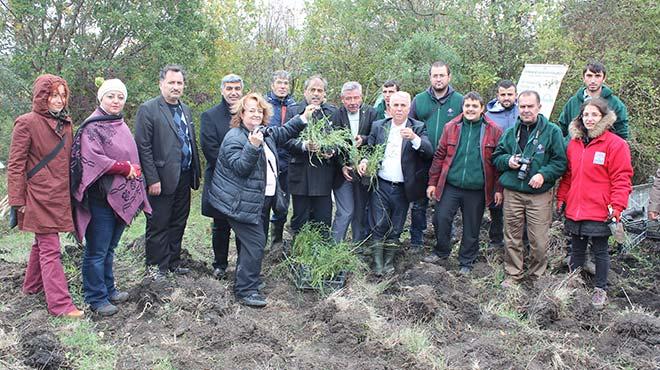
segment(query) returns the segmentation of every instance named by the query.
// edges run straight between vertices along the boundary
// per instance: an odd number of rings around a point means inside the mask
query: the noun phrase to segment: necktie
[[[173,120],[177,126],[179,139],[182,145],[182,162],[184,169],[188,169],[190,161],[191,151],[190,147],[188,143],[189,142],[188,137],[187,126],[182,118],[182,112],[181,107],[177,106],[174,111]]]

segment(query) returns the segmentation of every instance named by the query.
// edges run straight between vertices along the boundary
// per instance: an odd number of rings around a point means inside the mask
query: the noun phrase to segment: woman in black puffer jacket
[[[277,146],[298,135],[306,126],[307,121],[306,116],[314,110],[314,106],[308,107],[303,114],[295,117],[281,127],[273,127],[266,129],[272,112],[272,106],[259,94],[249,93],[232,107],[233,117],[231,123],[232,128],[227,134],[222,142],[209,193],[209,200],[212,206],[227,216],[230,224],[241,243],[235,278],[235,294],[239,302],[249,306],[262,307],[266,305],[266,299],[259,293],[261,264],[268,231],[270,211],[276,199],[278,166]]]

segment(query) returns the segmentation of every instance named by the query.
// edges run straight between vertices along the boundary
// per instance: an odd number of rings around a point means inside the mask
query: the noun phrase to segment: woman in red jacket
[[[560,183],[557,198],[557,206],[559,210],[565,208],[565,228],[572,237],[572,248],[569,267],[574,270],[582,266],[585,260],[585,251],[590,238],[596,264],[596,274],[595,289],[591,303],[597,308],[602,308],[607,302],[607,276],[609,268],[608,239],[611,234],[609,224],[613,220],[620,221],[621,214],[628,204],[628,197],[632,189],[631,181],[633,172],[628,144],[610,130],[617,117],[608,107],[607,102],[599,98],[594,98],[584,103],[578,116],[569,126],[570,140],[567,148],[568,168]]]
[[[74,230],[69,189],[69,157],[72,140],[72,124],[66,108],[69,98],[69,91],[66,81],[60,77],[44,73],[36,79],[33,86],[32,111],[16,118],[12,134],[7,175],[9,204],[17,210],[18,228],[23,231],[34,232],[35,236],[28,262],[23,288],[24,294],[34,294],[44,291],[49,313],[54,315],[80,318],[84,313],[76,308],[69,293],[67,282],[61,260],[59,232],[70,232]]]

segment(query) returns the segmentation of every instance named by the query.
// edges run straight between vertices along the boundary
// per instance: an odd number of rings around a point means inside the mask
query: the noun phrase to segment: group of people
[[[309,77],[304,84],[304,99],[296,103],[290,92],[291,76],[285,71],[273,72],[271,90],[264,96],[254,92],[245,95],[242,77],[230,73],[221,80],[222,101],[201,114],[200,147],[206,160],[201,212],[212,219],[213,276],[220,279],[226,276],[231,229],[236,237],[237,257],[234,290],[238,302],[253,307],[266,306],[260,269],[271,223],[272,243],[281,243],[288,212],[292,208],[290,229],[294,238],[306,222],[324,223],[337,243],[347,238],[349,226],[353,243],[364,245],[372,257],[375,276],[392,273],[409,209],[411,252],[422,253],[429,204],[434,203],[435,246],[423,260],[435,264],[450,257],[454,214],[461,209],[463,223],[458,272],[468,275],[479,253],[479,230],[486,207],[490,210],[490,246],[504,248],[506,278],[501,285],[508,289],[524,277],[525,238],[529,244],[528,277],[540,277],[546,269],[546,249],[553,208],[553,187],[561,178],[555,206],[566,214],[566,229],[572,238],[570,268],[576,270],[583,264],[589,242],[596,259],[595,306],[606,304],[609,222],[619,221],[631,190],[632,168],[627,139],[627,111],[619,99],[603,83],[607,72],[601,63],[588,63],[583,74],[585,86],[565,105],[557,125],[540,114],[540,95],[534,91],[517,92],[514,84],[506,79],[497,83],[497,97],[487,104],[476,91],[462,95],[452,88],[450,66],[440,60],[429,67],[430,88],[412,97],[391,79],[382,85],[383,100],[375,108],[363,103],[362,86],[353,80],[342,85],[340,108],[326,102],[327,82],[320,74]],[[182,99],[187,77],[180,65],[166,65],[159,73],[160,95],[142,104],[137,111],[134,136],[123,119],[122,111],[129,93],[119,79],[106,80],[97,91],[98,107],[80,126],[75,134],[66,108],[70,98],[66,81],[54,75],[41,75],[34,83],[32,112],[18,117],[13,131],[8,170],[9,204],[17,209],[19,229],[36,233],[22,290],[28,295],[44,290],[49,311],[54,315],[83,316],[71,301],[60,258],[59,232],[74,231],[85,247],[82,269],[85,302],[97,315],[112,316],[129,296],[115,287],[113,273],[114,250],[125,228],[139,212],[146,212],[146,269],[155,282],[190,272],[181,262],[182,240],[191,205],[191,190],[199,188],[202,173],[193,114]],[[357,160],[338,148],[324,148],[299,136],[309,123],[324,120],[326,130],[347,129],[360,156]],[[383,151],[376,173],[369,177],[368,148]],[[651,205],[648,218],[658,218],[658,205]]]

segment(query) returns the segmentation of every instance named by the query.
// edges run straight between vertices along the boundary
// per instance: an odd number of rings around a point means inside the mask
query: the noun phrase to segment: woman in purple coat
[[[124,121],[122,112],[127,96],[126,86],[118,78],[104,81],[97,93],[99,106],[79,128],[73,142],[71,166],[71,188],[75,206],[74,210],[76,233],[80,241],[84,235],[85,248],[82,266],[82,276],[85,301],[93,311],[102,316],[114,315],[119,309],[114,305],[128,300],[128,293],[117,290],[114,283],[113,266],[114,250],[118,243],[126,225],[130,224],[134,217],[143,210],[149,214],[151,210],[148,202],[141,172],[136,144],[129,128]]]

